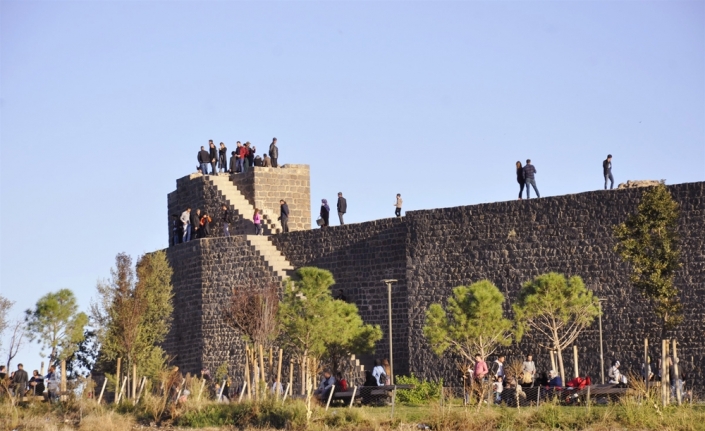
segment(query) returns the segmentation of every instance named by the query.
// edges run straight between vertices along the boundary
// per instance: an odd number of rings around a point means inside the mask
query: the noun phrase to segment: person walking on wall
[[[201,149],[198,154],[197,159],[199,163],[200,169],[202,174],[205,175],[208,173],[208,166],[210,158],[209,152],[205,150],[204,146],[201,146]]]
[[[223,142],[220,143],[219,154],[219,168],[218,172],[224,172],[224,173],[228,171],[227,166],[227,148]]]
[[[229,228],[231,221],[231,214],[226,204],[223,204],[222,207],[221,220],[223,232],[223,236],[229,237],[230,235]]]
[[[516,172],[517,182],[519,183],[520,187],[518,198],[520,201],[522,198],[522,194],[524,189],[525,183],[524,173],[522,165],[520,161],[516,161]]]
[[[189,206],[181,215],[180,219],[183,225],[183,235],[182,242],[187,242],[191,240],[191,232],[190,217],[191,209]]]
[[[288,223],[289,212],[289,208],[286,202],[282,199],[281,201],[280,199],[280,215],[279,219],[281,222],[282,228],[284,233],[289,232]]]
[[[535,179],[535,175],[537,172],[536,168],[531,164],[531,160],[527,158],[526,164],[523,169],[524,176],[525,180],[527,199],[531,198],[530,197],[530,192],[529,185],[532,186],[538,198],[540,198],[539,192],[536,186]]]
[[[215,175],[217,172],[218,150],[215,145],[214,146],[213,140],[209,140],[209,153],[211,168],[211,175]]]
[[[396,209],[395,208],[395,213],[396,217],[401,217],[401,213],[402,207],[403,202],[400,194],[397,194],[396,197],[396,202],[394,205]]]
[[[253,216],[253,221],[255,228],[255,235],[262,235],[262,225],[261,227],[262,218],[260,209],[256,208],[255,209]]]
[[[344,225],[344,215],[346,212],[347,208],[347,204],[346,200],[343,196],[342,192],[339,192],[338,194],[337,209],[339,217],[340,225]]]
[[[610,184],[610,189],[613,189],[614,179],[611,171],[612,167],[611,161],[612,159],[612,155],[608,153],[606,160],[603,161],[603,173],[605,181],[604,184],[604,189],[607,190],[607,182],[609,178]]]
[[[322,202],[321,206],[320,215],[323,221],[321,228],[328,227],[329,225],[329,220],[330,208],[328,204],[326,199],[322,199],[321,202]]]
[[[274,168],[278,167],[278,161],[277,163],[278,155],[277,139],[278,138],[274,137],[272,143],[270,144],[269,151],[269,155],[271,159],[271,163]]]

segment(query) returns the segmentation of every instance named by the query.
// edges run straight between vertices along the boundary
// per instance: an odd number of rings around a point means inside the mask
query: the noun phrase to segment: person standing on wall
[[[230,164],[230,168],[229,172],[232,174],[234,174],[236,173],[237,155],[236,151],[232,151],[231,153]]]
[[[219,154],[219,171],[217,172],[224,172],[224,173],[228,171],[227,166],[227,148],[223,142],[220,143]]]
[[[190,217],[191,209],[189,206],[181,215],[180,219],[183,225],[183,235],[182,242],[187,242],[191,240],[191,230],[192,228],[190,224]]]
[[[323,221],[321,228],[328,227],[329,225],[329,220],[330,208],[328,204],[326,199],[321,200],[322,204],[321,205],[320,216]]]
[[[526,164],[523,169],[525,181],[527,195],[527,199],[531,198],[530,197],[530,192],[529,185],[532,186],[538,198],[540,198],[539,192],[536,186],[535,179],[535,175],[537,172],[536,168],[531,164],[531,160],[527,158]]]
[[[212,140],[209,140],[209,153],[211,168],[211,175],[216,175],[217,171],[218,151]]]
[[[525,183],[525,181],[523,169],[522,165],[520,161],[516,161],[516,170],[517,182],[519,183],[520,187],[518,198],[520,201],[522,198],[522,194],[524,189]]]
[[[226,204],[223,204],[222,207],[221,220],[223,232],[223,236],[229,237],[230,235],[229,228],[231,221],[231,214]]]
[[[200,222],[201,217],[200,214],[200,209],[196,209],[196,211],[191,211],[190,214],[190,221],[189,219],[191,229],[190,238],[193,239],[199,238]]]
[[[280,215],[279,219],[281,222],[282,228],[284,233],[289,232],[288,223],[289,212],[289,208],[286,202],[282,199],[281,201],[280,199]]]
[[[278,157],[277,139],[278,138],[274,137],[272,143],[270,144],[269,151],[269,155],[271,159],[272,167],[278,167],[277,161]]]
[[[395,208],[395,213],[396,217],[401,217],[401,211],[403,202],[400,194],[397,194],[396,197],[396,202],[394,205],[396,209]]]
[[[256,149],[256,147],[251,145],[248,141],[245,145],[248,151],[246,156],[249,167],[254,167],[254,161]]]
[[[197,159],[199,163],[201,172],[205,176],[208,172],[208,164],[210,159],[209,154],[204,148],[205,147],[201,146],[201,149],[198,154]]]
[[[606,160],[603,161],[603,173],[605,181],[604,186],[605,191],[607,188],[607,184],[608,178],[610,181],[610,189],[613,189],[614,179],[611,171],[612,167],[611,161],[612,159],[612,155],[608,153]]]
[[[240,158],[241,172],[244,172],[243,173],[247,171],[247,158],[249,151],[249,147],[248,149],[249,142],[247,142],[242,146],[240,147],[239,158]]]
[[[243,172],[242,160],[243,160],[240,156],[240,155],[243,150],[243,149],[242,145],[240,141],[237,141],[236,145],[236,149],[234,153],[235,159],[235,173],[239,173]]]
[[[343,217],[346,212],[347,208],[347,204],[346,200],[343,196],[342,192],[339,192],[338,194],[337,209],[339,217],[340,225],[344,225],[344,217]]]

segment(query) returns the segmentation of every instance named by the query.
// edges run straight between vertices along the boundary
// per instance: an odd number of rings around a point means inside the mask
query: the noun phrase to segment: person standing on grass
[[[208,166],[210,158],[209,152],[205,150],[205,149],[202,145],[200,150],[197,156],[197,159],[199,163],[200,169],[202,174],[205,175],[208,173]]]
[[[402,207],[403,202],[400,194],[397,194],[396,197],[396,202],[394,205],[396,209],[395,208],[395,213],[396,217],[401,217],[401,213]]]
[[[522,165],[520,161],[516,161],[516,170],[517,182],[519,183],[520,187],[518,198],[520,200],[522,199],[522,195],[524,188],[525,184],[525,180],[524,173]]]
[[[536,186],[535,179],[535,175],[537,172],[536,168],[531,164],[531,160],[527,158],[526,164],[523,169],[525,181],[527,195],[527,199],[531,198],[530,197],[530,192],[529,185],[532,186],[538,198],[540,198],[539,192]]]
[[[15,396],[19,397],[23,397],[27,390],[27,386],[29,378],[27,372],[23,368],[23,364],[18,364],[18,368],[13,375],[12,380],[13,388]]]
[[[343,217],[346,212],[347,208],[347,204],[346,200],[343,196],[342,192],[339,192],[338,194],[337,209],[339,217],[340,225],[344,225],[344,219]]]
[[[282,199],[281,201],[280,199],[280,215],[279,220],[281,221],[282,229],[284,233],[289,232],[288,223],[289,212],[289,208],[286,202]]]
[[[277,139],[278,138],[274,137],[272,143],[270,144],[269,151],[269,155],[271,159],[271,163],[274,168],[278,167],[278,154]]]
[[[609,178],[610,184],[610,189],[613,189],[614,179],[611,171],[612,167],[611,161],[612,159],[612,155],[608,153],[606,160],[603,161],[603,173],[605,181],[604,184],[604,189],[607,190],[607,182]]]
[[[486,363],[478,353],[475,357],[474,377],[477,382],[481,383],[489,371]]]

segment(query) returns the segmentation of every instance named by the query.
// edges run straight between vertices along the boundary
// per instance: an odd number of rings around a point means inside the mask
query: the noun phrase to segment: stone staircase
[[[249,220],[254,212],[255,207],[251,204],[229,178],[229,176],[223,175],[207,175],[205,179],[218,189],[223,198],[235,211],[238,215]],[[283,232],[281,224],[268,210],[262,209],[262,226],[264,235],[269,235]]]
[[[258,254],[263,257],[269,267],[282,281],[294,274],[293,273],[294,268],[291,264],[269,239],[269,237],[261,235],[246,235],[246,241],[256,252]]]

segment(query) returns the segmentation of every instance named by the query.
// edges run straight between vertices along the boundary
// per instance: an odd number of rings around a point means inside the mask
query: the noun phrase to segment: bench
[[[398,390],[405,389],[413,389],[415,385],[387,385],[383,386],[357,386],[342,392],[333,392],[331,400],[341,401],[346,404],[349,404],[352,400],[353,394],[355,398],[355,403],[369,403],[374,400],[386,402],[389,398],[391,398],[395,388]]]

